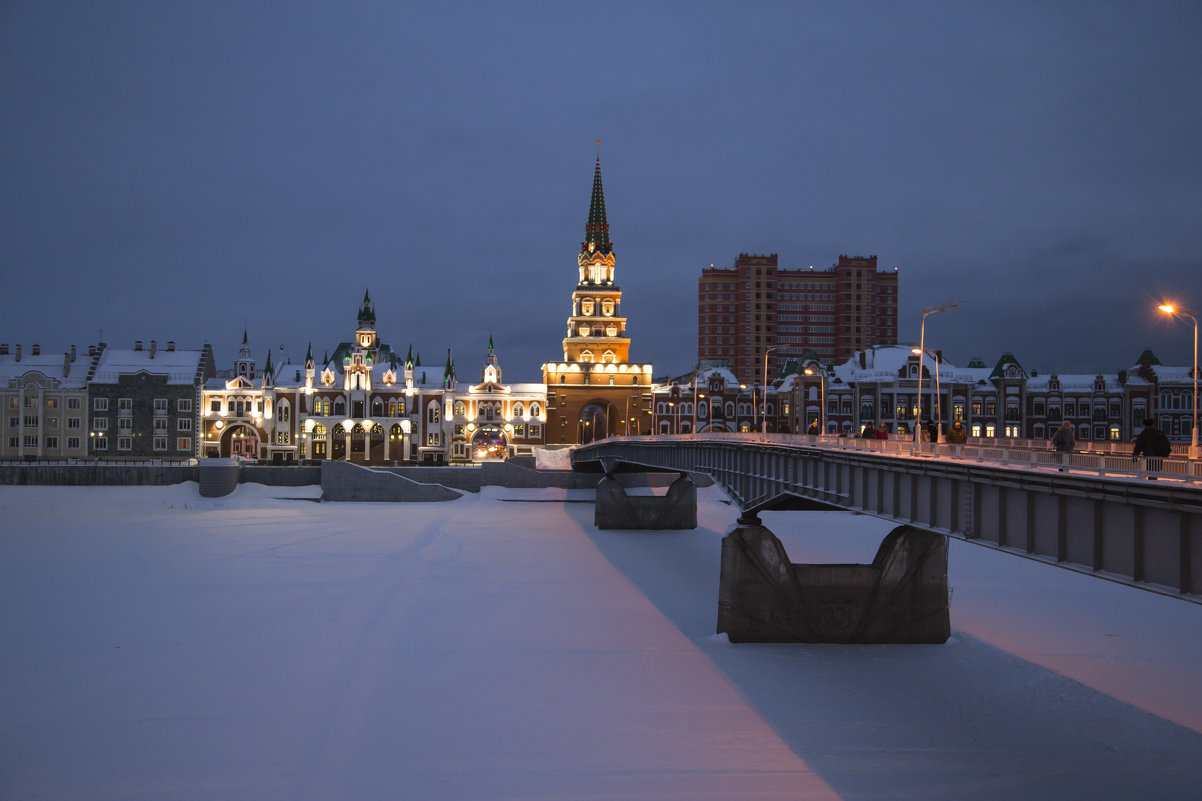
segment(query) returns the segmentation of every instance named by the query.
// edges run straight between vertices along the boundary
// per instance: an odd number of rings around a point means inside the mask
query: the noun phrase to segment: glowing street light
[[[1195,311],[1188,309],[1181,309],[1170,303],[1159,305],[1159,310],[1173,316],[1187,317],[1193,322],[1194,328],[1193,382],[1192,403],[1192,432],[1189,459],[1198,459],[1198,392],[1197,388],[1198,372],[1198,322]]]
[[[767,420],[766,412],[767,384],[767,375],[768,355],[776,350],[776,347],[772,347],[765,350],[764,356],[763,381],[764,389],[762,403],[763,403],[762,418],[762,434],[766,434]]]
[[[923,356],[920,355],[917,375],[918,379],[917,405],[914,429],[914,443],[917,448],[921,443],[920,425],[923,369]],[[957,301],[949,303],[926,307],[923,309],[920,333],[920,349],[925,355],[925,320],[928,315],[955,309],[960,305]]]
[[[825,416],[826,412],[825,393],[825,377],[821,369],[816,370],[813,368],[805,368],[804,372],[807,376],[817,374],[820,379],[820,417],[821,421],[820,434],[825,434]]]

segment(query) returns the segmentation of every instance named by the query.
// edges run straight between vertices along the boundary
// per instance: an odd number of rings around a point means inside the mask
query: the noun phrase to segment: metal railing
[[[1087,474],[1112,478],[1166,479],[1202,484],[1202,460],[1188,458],[1188,445],[1175,445],[1173,455],[1166,457],[1131,457],[1132,444],[1121,442],[1081,442],[1072,452],[1060,453],[1051,448],[1047,440],[1023,439],[979,439],[964,445],[922,443],[917,445],[906,435],[881,440],[825,435],[705,432],[694,434],[614,437],[610,439],[633,441],[688,441],[760,443],[767,445],[805,445],[848,451],[868,452],[901,457],[913,457],[987,463],[1006,468]]]

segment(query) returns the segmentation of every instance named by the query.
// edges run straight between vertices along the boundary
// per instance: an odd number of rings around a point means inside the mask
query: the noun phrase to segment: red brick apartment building
[[[789,359],[799,360],[810,351],[827,364],[843,362],[860,349],[897,342],[898,273],[877,271],[877,256],[859,257],[840,255],[836,264],[826,270],[778,268],[778,254],[756,255],[741,253],[732,268],[705,268],[699,280],[698,331],[698,360],[702,366],[728,366],[742,383],[762,383],[766,356],[769,378]]]

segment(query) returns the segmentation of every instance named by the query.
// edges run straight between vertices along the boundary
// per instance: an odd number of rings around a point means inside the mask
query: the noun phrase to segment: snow
[[[485,489],[481,494],[442,504],[317,504],[318,489],[243,485],[227,498],[204,499],[190,484],[163,488],[0,487],[0,799],[1066,799],[1197,799],[1202,782],[1202,607],[955,540],[950,550],[953,638],[944,646],[733,645],[714,633],[720,539],[737,516],[716,487],[699,491],[699,529],[687,532],[602,532],[593,528],[589,491]],[[845,513],[779,512],[763,515],[797,562],[870,561],[888,523]]]

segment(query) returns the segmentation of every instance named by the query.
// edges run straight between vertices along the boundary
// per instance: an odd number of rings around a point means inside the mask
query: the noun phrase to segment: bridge
[[[729,583],[725,541],[719,627],[722,632],[724,604],[741,604],[748,575],[778,574],[776,588],[755,588],[747,604],[762,604],[764,592],[774,598],[771,624],[752,626],[745,639],[821,641],[940,641],[937,634],[901,634],[899,639],[866,639],[856,634],[835,634],[782,622],[805,614],[793,606],[814,606],[798,564],[790,576],[781,564],[784,548],[770,565],[757,555],[772,534],[761,526],[757,514],[768,509],[847,509],[887,519],[907,529],[911,554],[902,569],[912,580],[926,572],[924,591],[938,588],[938,565],[942,561],[946,583],[946,536],[961,538],[1104,578],[1202,603],[1202,472],[1198,460],[1171,458],[1142,462],[1120,453],[1055,454],[1038,448],[1013,453],[978,447],[867,441],[820,436],[700,434],[681,436],[610,438],[577,448],[572,455],[573,469],[614,475],[631,469],[708,474],[744,513],[735,530]],[[823,577],[843,584],[833,595],[860,595],[859,608],[883,591],[873,578]],[[910,617],[929,615],[939,602],[926,599]],[[884,546],[903,547],[887,540],[874,564],[881,569],[891,559]],[[943,541],[944,553],[915,531]],[[759,611],[743,609],[739,618],[764,617]],[[914,590],[895,587],[889,591],[903,595]]]

